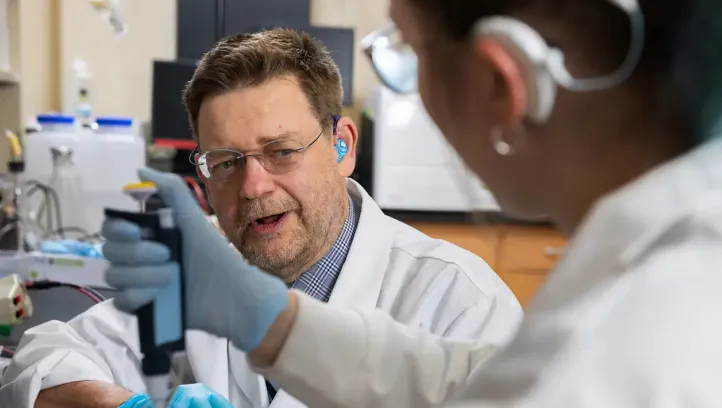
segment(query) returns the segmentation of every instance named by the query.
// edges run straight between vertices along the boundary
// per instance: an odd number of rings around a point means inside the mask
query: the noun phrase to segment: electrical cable
[[[45,239],[52,238],[56,236],[64,237],[68,233],[72,233],[79,234],[82,236],[78,240],[80,241],[87,237],[91,237],[98,234],[92,234],[80,227],[68,226],[69,227],[59,228],[54,230],[44,236]]]
[[[57,229],[62,230],[64,226],[63,226],[61,210],[60,205],[60,201],[57,192],[51,187],[38,181],[34,180],[30,180],[25,183],[31,185],[43,190],[47,194],[48,200],[53,207],[55,214],[57,226]],[[38,213],[41,214],[41,211],[45,208],[42,205]],[[48,229],[52,230],[54,226],[50,225]],[[59,234],[61,238],[65,238],[63,234]]]
[[[206,214],[210,216],[210,210],[204,193],[197,180],[189,176],[185,176],[184,180],[191,188],[194,192],[200,205]]]
[[[5,346],[1,346],[3,347],[0,347],[0,358],[8,358],[12,359],[15,353],[15,351],[13,348]]]
[[[47,205],[51,199],[47,188],[44,186],[41,187],[33,184],[26,194],[26,200],[29,200],[33,195],[39,191],[42,192],[44,197],[38,210],[37,218],[41,219]],[[52,212],[48,211],[46,217],[46,224],[45,233],[53,229],[53,221]]]
[[[73,289],[83,294],[89,298],[95,303],[100,303],[108,299],[95,289],[85,286],[62,282],[46,280],[40,281],[31,281],[23,283],[28,290],[42,290],[60,287],[64,287]]]
[[[50,238],[58,236],[62,239],[66,238],[66,232],[72,232],[82,234],[84,239],[92,238],[98,235],[90,233],[84,229],[76,226],[63,226],[62,217],[59,198],[57,192],[51,187],[36,180],[30,180],[25,183],[32,186],[26,194],[28,198],[38,191],[42,191],[45,199],[38,211],[38,217],[42,216],[46,206],[52,205],[54,209],[57,226],[53,226],[53,221],[52,212],[48,211],[47,220],[48,223],[44,238]]]

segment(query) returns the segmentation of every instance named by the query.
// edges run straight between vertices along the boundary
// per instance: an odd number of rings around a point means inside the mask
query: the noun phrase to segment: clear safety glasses
[[[195,162],[191,156],[191,163],[197,165],[204,177],[215,182],[225,182],[233,179],[243,174],[248,158],[256,158],[263,168],[270,173],[276,175],[287,173],[297,168],[301,162],[304,152],[316,143],[323,133],[323,129],[311,142],[305,145],[294,139],[281,139],[270,142],[262,146],[257,152],[245,153],[229,148],[216,149],[207,151],[201,154]]]
[[[417,58],[411,47],[402,40],[398,31],[393,24],[383,29],[372,32],[361,40],[361,45],[364,53],[368,56],[377,75],[385,86],[398,93],[404,94],[415,93],[417,89],[417,69],[418,65]]]

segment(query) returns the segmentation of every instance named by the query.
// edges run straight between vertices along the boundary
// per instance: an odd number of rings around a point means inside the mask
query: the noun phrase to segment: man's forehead
[[[225,147],[230,147],[240,149],[254,149],[274,140],[282,139],[297,138],[305,131],[316,124],[316,119],[308,107],[305,98],[295,102],[290,98],[274,98],[263,100],[259,98],[257,104],[250,99],[229,93],[210,99],[207,106],[202,107],[198,120],[199,137],[203,150]]]

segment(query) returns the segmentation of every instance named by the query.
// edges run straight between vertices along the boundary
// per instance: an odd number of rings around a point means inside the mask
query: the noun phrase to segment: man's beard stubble
[[[248,262],[290,283],[294,281],[317,261],[319,256],[323,256],[337,238],[337,235],[329,236],[340,231],[346,215],[343,211],[345,207],[341,200],[339,208],[329,209],[328,204],[339,202],[337,198],[328,197],[331,194],[323,194],[318,201],[321,205],[308,205],[302,209],[300,204],[288,196],[274,202],[254,200],[249,202],[242,212],[238,227],[231,241]],[[251,241],[247,239],[247,231],[252,221],[259,218],[281,212],[294,212],[297,217],[297,223],[292,231],[284,227],[283,236],[254,237]],[[264,243],[276,239],[284,240],[271,254]],[[334,231],[336,225],[338,230]]]

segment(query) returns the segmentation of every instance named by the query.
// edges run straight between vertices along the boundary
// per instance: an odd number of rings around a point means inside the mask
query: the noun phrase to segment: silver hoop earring
[[[491,143],[497,153],[502,156],[509,156],[515,154],[521,149],[525,142],[527,137],[526,131],[522,124],[519,123],[511,127],[496,126],[491,129],[490,134]],[[510,141],[508,136],[512,136]]]

